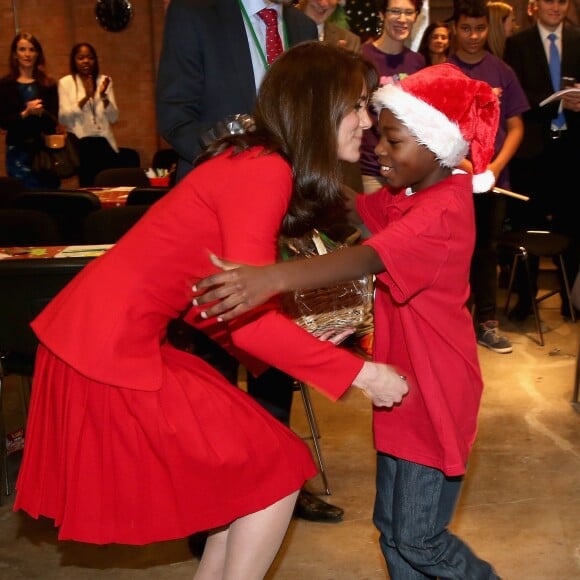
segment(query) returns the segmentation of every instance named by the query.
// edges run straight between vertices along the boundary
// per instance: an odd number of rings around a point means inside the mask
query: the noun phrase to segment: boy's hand
[[[200,313],[202,318],[218,317],[220,321],[230,320],[264,303],[276,293],[267,267],[255,267],[242,265],[222,260],[211,253],[210,258],[212,263],[224,271],[207,277],[197,282],[192,288],[194,293],[202,292],[194,298],[192,303],[196,306],[218,301]]]

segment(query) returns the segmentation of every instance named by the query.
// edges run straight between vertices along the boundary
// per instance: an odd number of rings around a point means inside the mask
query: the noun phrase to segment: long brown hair
[[[512,16],[514,10],[512,6],[506,2],[496,1],[491,1],[487,3],[488,15],[488,34],[487,43],[490,51],[499,58],[503,58],[506,40],[504,28],[504,24],[507,19]]]
[[[361,57],[345,49],[316,41],[308,41],[295,46],[279,57],[266,74],[259,90],[253,114],[256,130],[242,135],[229,136],[215,143],[197,161],[202,162],[233,146],[235,153],[256,145],[264,146],[266,153],[275,152],[287,159],[293,169],[294,183],[292,198],[282,226],[282,234],[298,237],[313,227],[322,227],[331,222],[344,205],[341,190],[341,172],[337,153],[338,145],[337,136],[340,123],[358,101],[364,85],[369,94],[376,88],[378,79],[374,67]]]
[[[47,86],[55,82],[48,77],[45,71],[45,59],[43,50],[41,45],[37,38],[31,34],[26,32],[21,32],[15,36],[11,43],[9,59],[9,71],[8,78],[16,79],[20,76],[20,72],[17,55],[17,45],[20,40],[25,40],[32,44],[38,55],[33,68],[33,77],[40,85]]]
[[[440,21],[435,21],[430,23],[425,30],[422,36],[419,47],[417,51],[424,56],[427,64],[430,65],[434,64],[431,60],[431,56],[429,48],[432,33],[438,28],[443,28],[447,30],[449,40],[447,48],[444,53],[446,58],[449,57],[452,44],[452,26],[447,22],[442,20]]]

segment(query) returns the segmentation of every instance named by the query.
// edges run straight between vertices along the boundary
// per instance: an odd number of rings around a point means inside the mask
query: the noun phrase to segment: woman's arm
[[[342,249],[323,256],[292,260],[262,267],[242,266],[211,257],[215,265],[225,270],[199,281],[193,288],[194,292],[206,291],[194,299],[194,305],[207,304],[216,300],[220,300],[202,312],[202,317],[219,316],[220,320],[230,320],[265,302],[274,295],[293,290],[319,288],[333,285],[358,278],[363,275],[376,274],[384,271],[384,266],[377,252],[369,246],[362,245]]]
[[[111,77],[104,76],[99,86],[99,88],[103,87],[104,79],[107,78],[109,79],[103,94],[99,89],[99,93],[103,109],[103,113],[111,125],[118,121],[119,113],[117,105],[112,81]]]
[[[60,123],[66,126],[68,130],[72,130],[76,119],[84,116],[84,112],[79,103],[83,101],[86,105],[88,99],[84,100],[85,95],[84,90],[77,94],[76,87],[74,79],[70,74],[58,80],[58,88],[59,110],[58,115]]]

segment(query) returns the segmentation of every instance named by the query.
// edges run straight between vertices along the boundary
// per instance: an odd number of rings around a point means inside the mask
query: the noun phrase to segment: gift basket
[[[342,283],[331,287],[293,291],[282,295],[282,310],[299,325],[317,337],[328,331],[339,331],[360,326],[363,322],[372,301],[372,277],[364,276],[358,279]],[[314,229],[310,234],[300,238],[280,238],[280,248],[282,259],[288,259],[321,255],[348,247],[345,243],[335,242],[322,232]]]

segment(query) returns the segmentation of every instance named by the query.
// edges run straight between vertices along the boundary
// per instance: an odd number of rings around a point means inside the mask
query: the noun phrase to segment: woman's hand
[[[94,98],[95,90],[95,80],[92,75],[86,76],[81,76],[82,81],[85,91],[87,100]]]
[[[110,83],[110,77],[106,76],[105,76],[99,89],[100,96],[103,98],[106,98],[106,92]]]
[[[210,258],[212,263],[225,271],[210,276],[201,280],[192,287],[195,293],[204,292],[193,299],[193,305],[198,306],[219,300],[220,301],[200,313],[202,319],[217,316],[219,320],[230,320],[264,303],[270,298],[277,293],[274,277],[269,274],[268,267],[254,267],[234,263],[223,260],[211,254]]]
[[[319,333],[315,332],[311,334],[322,341],[328,341],[335,345],[338,345],[355,332],[355,328],[347,328],[339,330],[329,330],[325,332]]]
[[[361,370],[353,382],[353,386],[360,388],[367,397],[372,401],[373,405],[380,407],[390,407],[401,402],[403,398],[408,392],[409,389],[406,377],[402,376],[393,366],[366,361]]]
[[[22,112],[21,116],[24,118],[33,115],[37,116],[41,116],[44,110],[43,107],[43,103],[42,99],[33,99],[26,102],[26,109]]]

